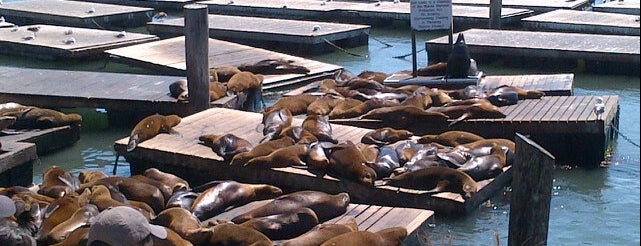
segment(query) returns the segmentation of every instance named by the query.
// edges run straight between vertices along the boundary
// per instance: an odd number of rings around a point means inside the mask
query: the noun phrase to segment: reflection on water
[[[548,241],[550,245],[639,245],[639,189],[639,147],[619,137],[614,145],[611,164],[608,168],[589,170],[555,170],[554,190],[551,205]],[[434,223],[421,228],[421,241],[427,237],[434,245],[495,245],[495,237],[500,237],[500,245],[507,245],[509,217],[509,197],[499,194],[470,215],[460,218],[435,217]],[[105,127],[105,115],[90,109],[81,110],[85,120],[80,140],[71,147],[41,157],[41,163],[34,167],[34,181],[40,183],[43,168],[54,164],[62,166],[74,172],[87,168],[99,169],[111,174],[116,157],[113,148],[113,142],[128,135],[131,129]],[[350,49],[352,53],[367,55],[366,58],[353,56],[340,51],[310,58],[320,61],[336,64],[356,73],[365,70],[383,71],[389,73],[412,68],[411,55],[401,60],[392,57],[411,53],[410,32],[402,25],[372,30],[369,45]],[[615,94],[620,96],[620,132],[635,143],[639,143],[639,124],[640,102],[639,77],[597,75],[587,72],[575,74],[574,95],[608,95]],[[5,56],[0,56],[0,65],[96,71],[150,73],[146,70],[109,62],[104,68],[104,61],[88,62],[59,62],[55,63]],[[498,62],[491,64],[479,64],[479,69],[490,75],[556,73],[571,73],[579,70],[558,71],[509,68]],[[425,40],[445,35],[438,32],[420,32],[418,36],[418,50],[423,49]],[[129,176],[128,164],[120,157],[118,175]],[[428,58],[422,50],[418,55],[418,66],[425,66]],[[273,101],[279,97],[276,93],[266,99]],[[413,239],[407,244],[419,244],[419,239]]]

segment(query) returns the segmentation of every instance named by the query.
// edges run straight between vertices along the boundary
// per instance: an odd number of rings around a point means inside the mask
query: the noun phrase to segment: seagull
[[[73,34],[73,30],[71,29],[69,29],[64,32],[65,35],[69,35]]]
[[[152,22],[163,22],[166,17],[167,17],[167,13],[163,12],[159,12],[153,16],[152,17]]]
[[[5,22],[5,20],[4,16],[0,16],[0,23]]]
[[[594,106],[594,111],[597,117],[597,119],[600,119],[602,114],[604,113],[605,107],[604,101],[602,97],[601,98],[600,96],[596,98],[596,102]]]
[[[312,32],[313,30],[313,32],[320,31],[321,27],[320,25],[314,25],[313,28]]]
[[[121,31],[115,36],[118,38],[122,38],[126,36],[126,32],[125,31]]]
[[[76,43],[76,39],[73,37],[69,37],[64,40],[63,41],[64,44],[74,44]]]

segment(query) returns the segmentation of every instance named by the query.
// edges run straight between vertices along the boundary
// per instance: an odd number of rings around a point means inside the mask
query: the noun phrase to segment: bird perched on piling
[[[596,98],[596,101],[594,107],[594,111],[597,117],[597,119],[601,119],[601,115],[603,114],[605,110],[605,106],[603,98],[599,96],[599,97]]]
[[[456,41],[454,44],[450,54],[447,61],[446,78],[467,78],[471,63],[470,59],[471,59],[470,53],[465,41],[463,33],[459,33]]]

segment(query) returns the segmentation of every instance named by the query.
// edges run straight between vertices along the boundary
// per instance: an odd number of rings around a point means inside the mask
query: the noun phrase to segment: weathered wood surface
[[[225,66],[236,66],[247,63],[252,64],[265,59],[279,59],[292,60],[294,65],[299,65],[307,67],[311,72],[307,74],[298,74],[266,75],[263,84],[263,89],[269,89],[281,86],[317,80],[321,77],[325,77],[330,76],[333,72],[343,68],[339,66],[267,50],[220,40],[209,39],[209,64],[210,68]],[[112,56],[113,60],[154,70],[167,75],[180,75],[184,76],[186,72],[184,36],[173,38],[115,49],[104,51]]]
[[[605,111],[599,118],[594,111],[594,106],[596,102],[596,96],[547,96],[540,99],[530,99],[520,101],[515,105],[501,107],[500,111],[508,116],[501,119],[472,119],[461,122],[451,127],[446,126],[451,120],[444,122],[417,122],[404,127],[416,135],[433,134],[439,134],[448,130],[460,130],[473,132],[487,138],[505,138],[512,139],[515,133],[520,133],[526,135],[556,156],[558,164],[576,165],[590,167],[598,167],[604,159],[609,145],[613,139],[613,126],[618,128],[619,104],[617,95],[604,95]],[[391,125],[377,120],[364,120],[353,118],[355,119],[334,119],[329,122],[373,129]]]
[[[113,4],[131,6],[152,8],[156,10],[164,10],[168,11],[173,10],[182,10],[184,5],[197,2],[198,1],[192,0],[76,0],[78,1],[91,2],[107,4]]]
[[[8,142],[3,139],[3,137],[0,137],[0,142],[2,143],[2,147],[0,150],[0,187],[8,187],[16,185],[29,186],[33,181],[33,162],[37,160],[38,158],[36,151],[36,145],[32,143],[12,142]]]
[[[0,133],[0,141],[2,141],[3,145],[8,142],[19,142],[32,143],[36,145],[38,155],[39,154],[45,154],[63,148],[70,146],[79,140],[81,128],[75,125],[73,126],[67,126],[45,129],[27,129],[21,130],[5,129],[4,132],[9,134]]]
[[[22,26],[16,28],[0,28],[0,53],[12,55],[18,55],[46,59],[69,58],[102,58],[105,50],[157,40],[158,36],[138,33],[126,33],[124,37],[119,37],[120,32],[116,31],[102,30],[86,28],[37,24],[38,25]],[[32,27],[39,28],[35,34],[27,29]],[[26,39],[31,33],[35,35],[33,39]],[[74,43],[68,40],[74,38]],[[73,33],[65,34],[70,31]]]
[[[613,13],[609,13],[589,11],[567,10],[560,9],[525,18],[521,20],[522,26],[529,30],[536,31],[556,31],[563,32],[584,33],[614,35],[634,35],[639,36],[640,32],[640,23],[638,20],[638,15],[632,15]]]
[[[8,19],[17,24],[22,25],[43,23],[68,26],[120,30],[124,27],[134,27],[143,25],[152,17],[154,10],[151,8],[146,8],[126,6],[111,4],[103,4],[77,1],[55,0],[29,0],[25,1],[17,1],[7,2],[0,5],[0,15],[4,15]]]
[[[231,133],[246,139],[255,146],[263,138],[262,133],[255,130],[257,124],[261,123],[262,114],[219,108],[213,108],[184,118],[179,125],[173,128],[178,134],[161,134],[140,144],[131,152],[126,152],[128,137],[115,141],[114,148],[117,153],[124,156],[131,165],[132,174],[139,173],[152,166],[168,172],[175,173],[197,185],[216,179],[230,179],[242,182],[273,184],[289,192],[300,190],[318,190],[330,193],[348,192],[353,202],[384,206],[422,208],[445,214],[465,214],[469,208],[475,208],[491,196],[481,191],[486,188],[504,187],[507,183],[495,183],[490,180],[484,180],[479,183],[481,197],[476,197],[473,203],[466,203],[459,194],[446,192],[433,194],[423,191],[397,188],[389,186],[369,187],[347,180],[325,175],[320,176],[304,170],[293,168],[260,169],[231,166],[209,148],[199,143],[198,137],[205,134],[220,134]],[[360,142],[361,136],[372,130],[332,124],[333,136],[340,141]],[[293,125],[302,124],[302,119],[295,118]]]
[[[589,1],[587,0],[572,1],[560,0],[548,0],[544,1],[536,0],[502,0],[502,7],[531,9],[537,12],[545,12],[557,9],[579,9],[584,8],[589,6]],[[453,0],[452,3],[456,5],[484,6],[489,6],[491,0]]]
[[[641,5],[639,0],[626,0],[624,1],[612,1],[606,2],[593,6],[593,11],[603,12],[627,14],[639,16]]]

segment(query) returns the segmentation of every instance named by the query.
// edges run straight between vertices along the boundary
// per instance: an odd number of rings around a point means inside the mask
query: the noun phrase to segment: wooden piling
[[[501,27],[501,16],[502,0],[490,0],[490,5],[489,10],[490,8],[489,17],[489,28],[492,29],[500,29]]]
[[[547,245],[547,238],[553,175],[552,171],[555,161],[555,157],[537,144],[523,135],[516,133],[515,144],[516,142],[515,161],[512,168],[513,175],[512,188],[512,198],[510,206],[510,212],[508,246],[525,245]]]
[[[208,60],[209,46],[208,9],[206,5],[196,4],[189,4],[184,6],[185,24],[185,50],[187,77],[189,96],[189,113],[191,114],[208,109],[210,107],[209,86],[210,81],[209,76],[209,67]]]

